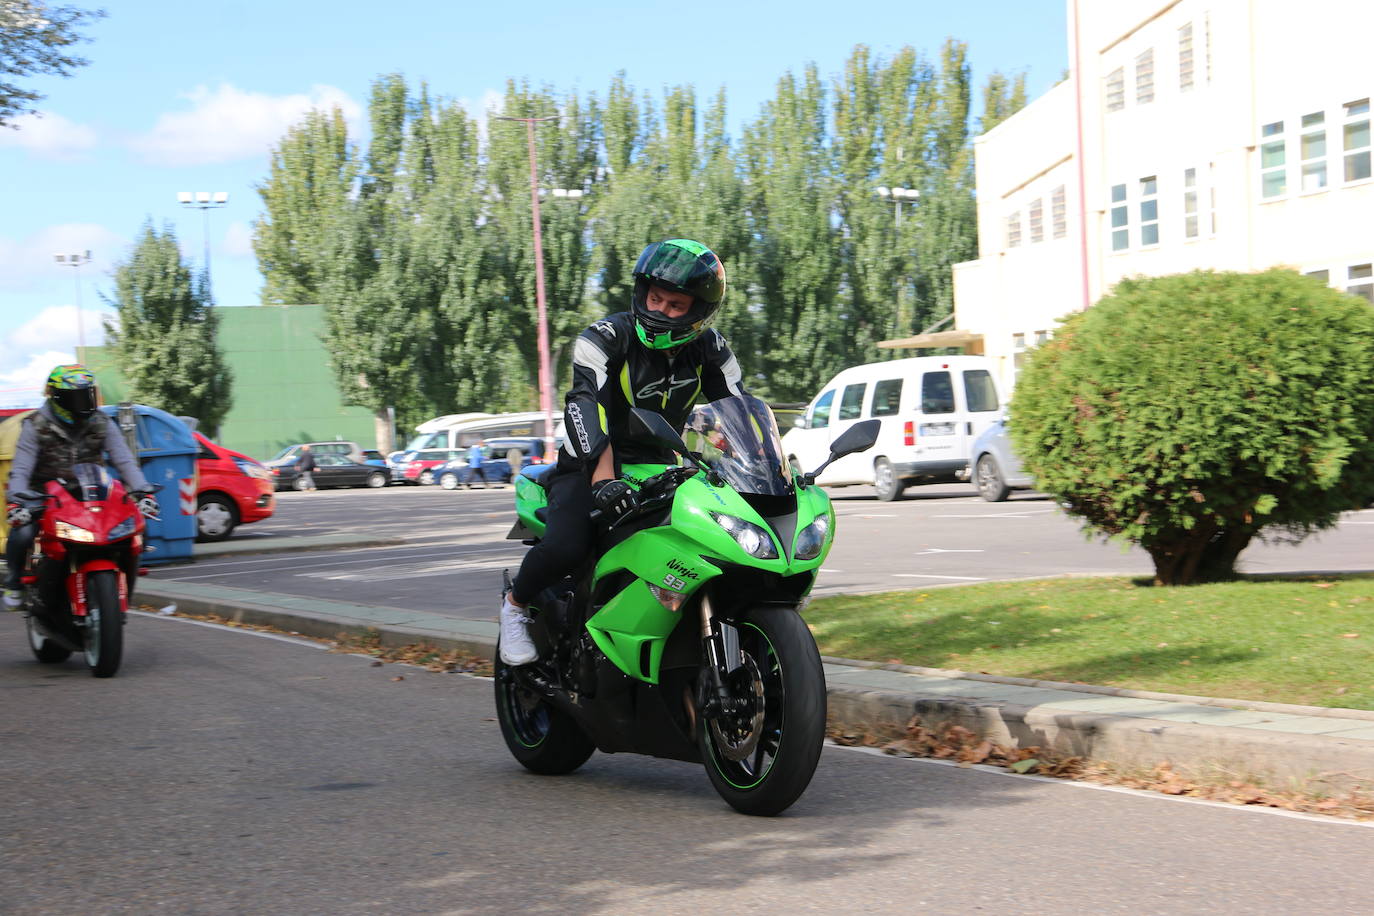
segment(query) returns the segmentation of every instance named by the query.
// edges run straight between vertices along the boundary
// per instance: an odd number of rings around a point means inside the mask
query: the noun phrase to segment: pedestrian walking
[[[315,458],[309,445],[303,445],[297,461],[296,467],[299,475],[296,489],[303,491],[315,491],[316,487],[313,477],[313,472],[317,466]]]
[[[465,483],[465,488],[472,488],[473,481],[477,477],[482,478],[483,488],[488,488],[489,484],[485,473],[483,451],[484,440],[480,439],[470,447],[468,455],[468,467],[469,471]]]

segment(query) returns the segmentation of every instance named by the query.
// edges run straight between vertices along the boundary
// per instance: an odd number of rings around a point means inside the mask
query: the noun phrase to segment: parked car
[[[390,469],[390,465],[380,451],[373,449],[364,449],[363,454],[362,463]]]
[[[514,472],[506,457],[512,449],[518,449],[521,453],[520,469],[543,463],[544,441],[538,437],[501,437],[484,440],[485,459],[483,464],[486,480],[493,483],[510,483]],[[432,482],[438,483],[444,489],[455,489],[459,486],[471,483],[475,475],[470,471],[466,450],[462,455],[432,469]]]
[[[466,453],[466,449],[434,448],[406,452],[392,465],[391,480],[396,483],[429,485],[434,482],[436,468]]]
[[[341,455],[359,462],[364,461],[364,451],[358,443],[347,440],[332,440],[319,442],[299,443],[287,446],[274,456],[263,463],[270,468],[295,464],[303,445],[309,445],[318,459],[322,455]]]
[[[311,474],[317,488],[340,487],[361,487],[378,488],[387,486],[390,481],[390,475],[386,469],[356,461],[341,455],[326,454],[317,456],[315,469]],[[276,489],[301,489],[301,476],[296,470],[293,464],[269,468],[276,477]]]
[[[872,449],[840,458],[824,469],[817,482],[826,486],[873,485],[880,500],[899,499],[907,485],[968,480],[972,441],[999,415],[1000,399],[990,359],[976,354],[910,358],[856,366],[841,371],[823,387],[781,441],[791,463],[803,471],[813,471],[826,459],[831,443],[856,423],[874,417],[881,421],[878,441]]]
[[[275,508],[274,482],[272,473],[262,464],[247,456],[214,443],[198,432],[193,432],[198,445],[197,542],[216,542],[228,538],[239,524],[255,522],[272,516]]]
[[[976,440],[972,448],[972,482],[984,500],[991,502],[1004,501],[1013,489],[1030,489],[1034,487],[1034,481],[1023,469],[1019,458],[1013,450],[1005,419],[994,421]]]

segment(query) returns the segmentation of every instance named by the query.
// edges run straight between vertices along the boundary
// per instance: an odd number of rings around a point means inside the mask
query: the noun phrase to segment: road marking
[[[934,547],[930,547],[917,552],[912,555],[924,555],[948,553],[979,553],[986,551],[983,549],[949,549]]]
[[[951,580],[972,581],[986,581],[986,577],[978,577],[924,574],[911,574],[890,574],[894,577],[905,578],[925,578]]]
[[[1239,805],[1207,799],[1165,795],[1158,792],[1097,783],[1084,780],[1068,780],[1032,774],[1018,774],[1005,768],[983,764],[970,765],[951,760],[922,757],[914,758],[888,754],[879,748],[839,745],[827,739],[826,746],[868,755],[917,764],[952,767],[1020,780],[1029,780],[1074,789],[1083,789],[1117,793],[1164,802],[1212,807],[1247,815],[1258,815],[1290,818],[1332,826],[1346,826],[1364,828],[1374,827],[1374,822],[1351,820],[1329,815],[1318,815],[1254,805]]]
[[[429,564],[405,564],[388,567],[384,569],[368,568],[363,570],[330,572],[312,571],[297,573],[298,577],[316,578],[339,581],[363,581],[376,582],[418,578],[449,574],[456,571],[507,568],[520,562],[521,554],[502,558],[494,558],[484,561],[455,560],[437,565]]]
[[[1039,514],[1048,514],[1048,511],[1039,513],[979,514],[952,514],[932,515],[931,518],[950,519],[981,519],[1004,518],[1030,518],[1034,515]]]
[[[184,581],[241,575],[255,575],[280,572],[287,572],[298,569],[318,570],[325,567],[356,565],[360,563],[368,563],[370,568],[379,561],[374,557],[355,557],[347,560],[327,561],[311,561],[298,555],[287,558],[273,558],[279,560],[293,560],[292,565],[281,565],[265,568],[215,572],[198,575],[158,577],[157,581]],[[451,556],[456,552],[452,547],[424,552],[405,554],[407,560],[431,556]],[[511,550],[510,545],[502,544],[470,549],[468,553],[479,553]],[[244,565],[255,561],[240,561],[237,565]]]

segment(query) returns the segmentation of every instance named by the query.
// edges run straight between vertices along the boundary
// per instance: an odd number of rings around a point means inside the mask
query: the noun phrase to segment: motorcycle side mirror
[[[691,458],[689,450],[678,431],[674,429],[662,415],[655,412],[639,408],[631,408],[628,424],[628,432],[632,438],[643,440],[670,449],[676,453]]]
[[[841,457],[869,449],[876,443],[881,427],[881,420],[871,419],[856,424],[840,435],[831,445],[829,457],[815,470],[805,475],[805,484],[812,485],[818,475],[831,463]]]

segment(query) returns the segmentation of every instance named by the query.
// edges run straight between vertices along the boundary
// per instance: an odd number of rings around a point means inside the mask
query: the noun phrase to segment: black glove
[[[6,513],[8,525],[12,528],[19,527],[29,523],[32,517],[30,510],[22,505],[11,503],[8,504]]]
[[[593,500],[599,510],[612,521],[632,512],[639,504],[639,495],[628,483],[620,479],[607,479],[593,484],[592,489]]]

